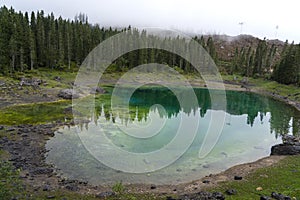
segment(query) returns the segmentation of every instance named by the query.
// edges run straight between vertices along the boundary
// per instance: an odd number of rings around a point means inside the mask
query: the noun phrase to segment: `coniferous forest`
[[[10,75],[17,72],[42,68],[76,68],[81,64],[90,51],[100,43],[109,37],[122,31],[131,30],[131,34],[136,34],[142,37],[149,37],[145,31],[140,30],[129,27],[122,29],[100,27],[98,24],[89,24],[87,15],[83,14],[76,15],[74,20],[64,19],[60,17],[56,18],[53,14],[47,15],[42,11],[28,13],[17,12],[12,8],[7,9],[4,5],[0,10],[0,73],[4,75]],[[220,55],[219,47],[213,36],[194,36],[194,39],[202,45],[212,57],[223,74],[238,74],[248,77],[261,77],[267,79],[274,80],[280,83],[289,84],[300,85],[300,44],[289,43],[287,41],[281,45],[272,43],[265,39],[260,40],[256,43],[249,46],[235,47],[233,52],[228,52],[232,55],[226,58]],[[184,73],[193,73],[194,69],[189,62],[178,56],[165,51],[154,49],[141,49],[127,54],[116,60],[112,68],[113,71],[125,71],[134,67],[140,64],[158,62],[165,63]],[[182,40],[182,38],[162,38],[156,37],[155,40]]]

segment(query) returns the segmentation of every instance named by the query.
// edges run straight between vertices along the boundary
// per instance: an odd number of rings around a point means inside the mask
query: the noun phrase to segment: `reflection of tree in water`
[[[111,112],[110,104],[107,102],[96,108],[97,118],[103,112],[106,119],[114,122],[116,117],[120,118],[126,124],[130,121],[139,120],[137,121],[147,120],[150,111],[154,111],[152,105],[157,104],[163,106],[166,112],[159,112],[159,116],[167,118],[176,117],[180,111],[181,111],[189,115],[195,113],[200,107],[200,114],[202,118],[211,107],[210,93],[219,92],[217,91],[210,91],[206,89],[194,89],[197,97],[199,105],[193,105],[185,104],[181,106],[178,99],[187,98],[187,99],[191,98],[188,92],[183,90],[179,93],[178,98],[168,88],[142,88],[135,91],[130,100],[130,112],[124,114],[121,110],[115,114]],[[262,122],[267,113],[270,113],[270,119],[271,133],[275,133],[276,137],[279,135],[287,134],[292,125],[294,135],[300,134],[300,112],[293,108],[283,103],[254,93],[231,91],[226,91],[227,101],[227,112],[231,115],[240,115],[247,114],[247,122],[251,127],[258,116],[261,122]]]

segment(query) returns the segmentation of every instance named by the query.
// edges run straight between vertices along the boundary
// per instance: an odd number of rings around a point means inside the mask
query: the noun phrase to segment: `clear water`
[[[113,184],[119,181],[126,183],[173,184],[192,181],[213,173],[218,173],[238,164],[250,162],[269,155],[271,146],[281,142],[280,136],[284,134],[299,134],[300,126],[300,113],[291,107],[267,97],[251,93],[230,91],[226,91],[227,101],[227,110],[212,110],[209,92],[204,89],[195,89],[198,100],[199,106],[181,108],[174,94],[166,88],[140,88],[130,97],[130,115],[124,115],[121,110],[116,114],[111,114],[109,101],[98,101],[92,122],[75,127],[65,127],[60,129],[52,139],[48,141],[46,147],[49,151],[47,155],[47,162],[54,164],[65,177],[88,181],[93,184]],[[93,157],[86,149],[82,142],[83,137],[91,137],[97,144],[98,130],[100,125],[107,137],[118,147],[131,152],[144,153],[154,151],[163,147],[171,141],[178,128],[182,116],[190,118],[192,124],[195,114],[200,116],[199,126],[195,140],[184,154],[175,162],[169,166],[154,172],[141,174],[127,173],[112,169],[106,166]],[[219,140],[211,152],[205,158],[199,158],[199,152],[213,112],[226,114],[225,124]],[[138,139],[124,134],[121,130],[115,129],[112,123],[129,128],[136,126],[147,127],[147,134],[153,136],[146,139]],[[80,130],[80,138],[75,130]]]

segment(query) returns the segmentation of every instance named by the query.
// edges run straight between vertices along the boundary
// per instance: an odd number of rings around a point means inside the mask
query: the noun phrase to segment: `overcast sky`
[[[250,34],[261,38],[266,37],[269,39],[277,38],[281,40],[286,40],[300,42],[300,26],[299,22],[300,18],[300,1],[294,0],[279,1],[255,0],[241,1],[243,0],[208,0],[206,1],[198,0],[101,0],[6,0],[1,0],[1,5],[12,6],[17,10],[26,11],[32,11],[43,10],[47,13],[53,12],[57,16],[73,19],[76,14],[80,12],[87,14],[91,23],[98,23],[104,26],[126,26],[131,25],[137,27],[161,27],[175,29],[185,32],[190,32],[203,34],[208,33],[225,34],[229,35]],[[238,23],[243,22],[242,28]]]

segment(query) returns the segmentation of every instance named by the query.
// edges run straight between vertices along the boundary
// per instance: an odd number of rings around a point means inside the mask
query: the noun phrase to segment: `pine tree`
[[[29,33],[30,49],[30,69],[33,70],[37,62],[37,57],[36,40],[36,21],[34,12],[31,13],[30,28]]]
[[[59,56],[59,60],[58,62],[60,66],[64,65],[65,57],[65,49],[64,44],[65,38],[64,36],[66,31],[65,27],[65,23],[63,21],[61,17],[59,17],[58,22],[58,44]]]
[[[44,23],[44,12],[42,11],[38,12],[37,11],[36,28],[36,41],[37,57],[37,61],[39,66],[46,66],[46,37]]]
[[[10,65],[10,49],[8,48],[10,43],[11,31],[11,24],[10,15],[8,10],[5,6],[0,8],[0,52],[0,73],[7,74],[9,65]]]
[[[288,84],[296,84],[298,81],[298,73],[299,75],[297,59],[296,58],[297,50],[296,46],[292,43],[288,48],[285,54],[281,60],[278,66],[276,71],[275,80],[279,82],[279,83]]]
[[[11,74],[15,71],[16,67],[16,63],[18,51],[18,36],[17,23],[18,19],[17,18],[15,14],[14,16],[14,11],[11,7],[10,11],[12,23],[11,21],[11,36],[9,40],[9,44],[10,56],[11,59],[10,64],[10,72]]]

